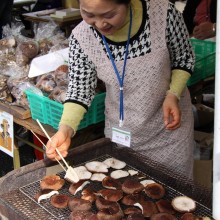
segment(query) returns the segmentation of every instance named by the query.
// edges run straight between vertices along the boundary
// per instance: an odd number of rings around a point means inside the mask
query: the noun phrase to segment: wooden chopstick
[[[38,119],[36,119],[37,122],[46,136],[49,140],[49,141],[53,142],[52,141],[50,137],[42,125]],[[63,157],[58,149],[57,148],[55,149],[58,154],[63,161],[67,168],[69,168],[69,166],[66,161]]]
[[[31,130],[30,130],[33,134],[40,142],[47,150],[47,147],[42,141],[35,133],[36,132],[34,132]],[[55,159],[63,169],[66,173],[67,170],[66,169],[59,160],[55,157]]]

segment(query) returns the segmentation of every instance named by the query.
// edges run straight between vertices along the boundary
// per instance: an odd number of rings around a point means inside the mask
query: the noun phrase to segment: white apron
[[[173,131],[169,131],[164,129],[162,106],[166,93],[169,88],[171,74],[171,70],[169,54],[166,43],[165,33],[168,1],[164,0],[151,0],[150,5],[150,22],[151,52],[140,57],[128,59],[127,62],[124,84],[124,123],[123,130],[131,132],[131,148],[136,151],[165,166],[172,172],[185,175],[187,177],[192,178],[193,160],[193,117],[189,93],[186,88],[180,99],[180,106],[182,114],[181,127]],[[112,136],[112,127],[117,127],[119,122],[119,87],[117,78],[111,63],[89,26],[84,21],[73,30],[74,35],[89,58],[96,66],[98,78],[105,82],[106,87],[105,114],[105,136],[111,138]],[[115,62],[120,73],[123,67],[124,61]]]

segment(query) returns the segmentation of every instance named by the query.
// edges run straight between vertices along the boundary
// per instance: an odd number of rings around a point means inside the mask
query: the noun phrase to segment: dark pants
[[[45,10],[49,9],[62,7],[62,1],[60,0],[38,0],[33,9],[32,8],[32,12],[41,11],[41,10]],[[23,15],[21,13],[20,18],[21,20],[24,25],[25,29],[28,30],[32,29],[32,23],[29,21],[25,20]],[[22,13],[27,13],[27,11],[23,11]]]
[[[0,7],[0,39],[2,39],[2,32],[3,26],[4,26],[11,23],[11,17],[13,5],[13,0],[1,0]]]

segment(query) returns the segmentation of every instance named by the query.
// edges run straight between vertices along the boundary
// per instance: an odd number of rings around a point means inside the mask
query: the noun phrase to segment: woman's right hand
[[[72,128],[66,125],[60,125],[59,129],[56,133],[51,139],[51,141],[48,141],[46,146],[47,146],[46,154],[49,159],[54,160],[55,160],[55,158],[59,160],[61,159],[59,155],[57,154],[56,149],[57,148],[60,152],[63,157],[66,157],[68,153],[68,150],[70,146],[71,142],[71,138],[74,132]]]

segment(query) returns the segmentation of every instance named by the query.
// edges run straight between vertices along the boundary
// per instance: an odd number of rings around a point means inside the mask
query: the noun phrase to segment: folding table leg
[[[17,140],[14,138],[14,154],[13,161],[14,169],[20,168],[20,160],[19,149]]]

